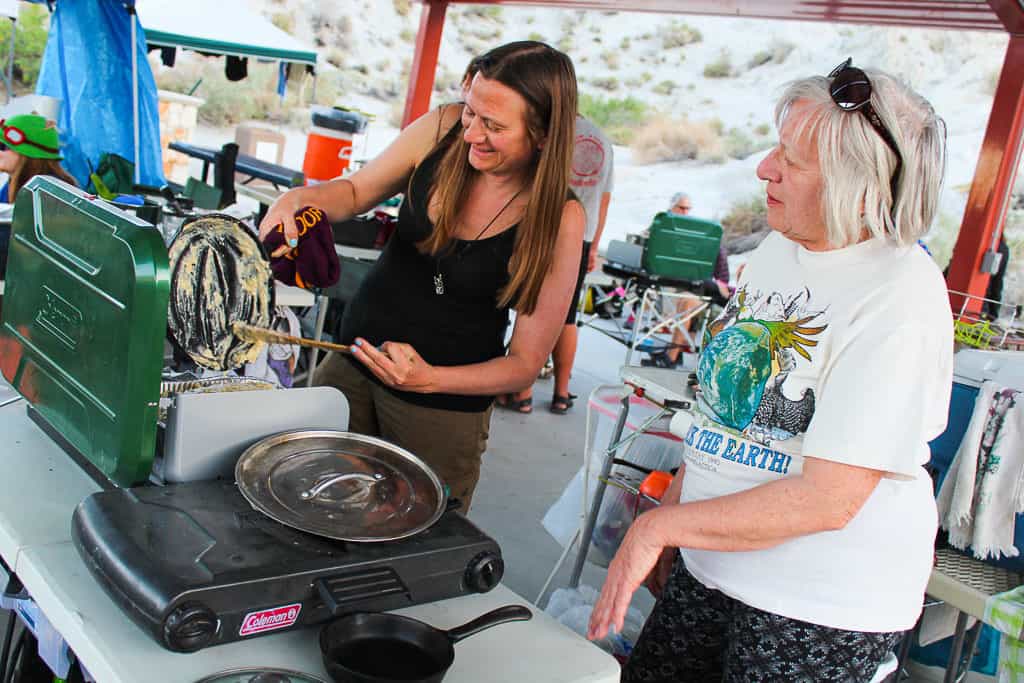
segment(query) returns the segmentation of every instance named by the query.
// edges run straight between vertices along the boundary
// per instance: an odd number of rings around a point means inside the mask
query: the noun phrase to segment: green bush
[[[641,100],[631,97],[621,99],[597,97],[584,93],[579,98],[579,111],[607,134],[617,144],[629,144],[636,129],[646,121],[649,115],[647,105]]]
[[[672,21],[671,23],[658,29],[658,33],[662,40],[662,47],[666,49],[670,49],[678,47],[683,47],[688,44],[700,42],[702,39],[702,35],[700,31],[682,22]]]
[[[746,134],[742,129],[733,127],[729,130],[724,139],[725,151],[728,156],[735,159],[743,159],[748,157],[753,154],[769,148],[775,145],[773,141],[765,139],[755,140]]]
[[[703,70],[703,75],[707,78],[726,78],[732,76],[732,66],[730,57],[727,51],[723,50],[715,61],[708,63]]]
[[[230,126],[246,120],[267,120],[289,124],[296,116],[303,122],[308,121],[308,113],[303,110],[309,105],[312,92],[312,79],[301,69],[293,69],[283,104],[276,92],[278,69],[277,64],[263,64],[250,60],[248,66],[248,78],[232,83],[225,78],[223,58],[196,57],[187,61],[181,59],[174,69],[158,70],[155,75],[158,88],[186,94],[201,79],[194,95],[206,100],[199,110],[199,117],[203,122],[220,127]],[[343,91],[338,74],[324,73],[317,80],[315,104],[334,105]]]
[[[591,84],[595,87],[612,92],[617,91],[620,86],[619,80],[613,76],[606,77],[596,77],[591,80]]]
[[[620,65],[620,52],[613,50],[607,50],[601,53],[601,58],[607,67],[612,70],[617,70]]]
[[[652,89],[653,92],[660,95],[670,95],[679,87],[673,80],[664,80],[655,85]]]
[[[729,237],[735,237],[747,235],[763,231],[768,229],[766,214],[767,209],[764,195],[758,194],[747,199],[738,201],[730,207],[728,212],[720,221],[725,235]]]
[[[14,94],[21,94],[33,91],[37,80],[48,35],[49,14],[43,6],[19,3],[19,17],[16,23],[14,62],[12,70]],[[4,21],[0,26],[0,41],[2,56],[0,60],[0,68],[6,71],[8,63],[8,48],[11,32],[12,22]]]

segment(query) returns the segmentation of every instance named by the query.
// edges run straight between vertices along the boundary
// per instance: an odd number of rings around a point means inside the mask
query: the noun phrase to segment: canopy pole
[[[11,17],[11,33],[9,43],[9,51],[8,62],[5,77],[5,83],[7,94],[7,102],[9,103],[13,97],[13,65],[15,54],[15,48],[17,21],[16,17]]]
[[[402,122],[402,129],[429,109],[444,22],[448,0],[424,0],[411,70]]]
[[[132,83],[134,161],[134,184],[141,184],[140,144],[139,113],[138,68],[137,31],[134,0],[129,0],[127,8],[128,9],[131,26]]]
[[[314,105],[316,101],[316,90],[318,74],[314,70],[313,74],[310,105]]]
[[[973,297],[984,297],[990,278],[990,271],[983,271],[984,255],[995,245],[1004,225],[1017,168],[1019,164],[1024,133],[1024,35],[1011,35],[993,101],[992,108],[958,238],[949,267],[947,282],[949,289],[967,293]],[[950,294],[953,310],[960,310],[964,303],[961,296]],[[968,311],[980,312],[981,300],[972,298],[968,302]]]

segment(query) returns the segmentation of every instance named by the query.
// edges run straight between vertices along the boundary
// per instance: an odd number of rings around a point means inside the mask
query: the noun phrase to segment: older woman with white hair
[[[767,183],[767,221],[774,232],[755,250],[725,311],[710,326],[698,367],[699,403],[683,442],[684,463],[660,507],[637,518],[613,561],[590,623],[590,637],[601,637],[613,626],[621,627],[632,593],[644,582],[659,599],[621,676],[623,681],[869,681],[896,641],[918,618],[932,561],[936,518],[931,482],[923,467],[929,459],[928,442],[944,430],[951,382],[953,345],[951,315],[942,274],[926,253],[915,245],[936,214],[945,161],[945,127],[928,102],[886,73],[857,69],[848,60],[826,77],[810,77],[789,84],[775,110],[780,142],[758,166],[758,176]]]

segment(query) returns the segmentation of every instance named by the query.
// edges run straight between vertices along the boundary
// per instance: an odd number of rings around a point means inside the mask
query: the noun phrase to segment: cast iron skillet
[[[440,683],[454,660],[454,643],[488,628],[511,621],[525,621],[532,618],[532,612],[524,606],[508,605],[491,611],[461,626],[445,631],[411,618],[386,613],[352,613],[330,623],[322,629],[319,640],[326,670],[336,683]]]

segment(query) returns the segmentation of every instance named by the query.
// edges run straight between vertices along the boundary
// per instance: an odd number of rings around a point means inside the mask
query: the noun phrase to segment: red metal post
[[[1020,159],[1022,138],[1024,134],[1024,35],[1011,35],[995,94],[991,113],[960,230],[947,276],[948,288],[983,298],[989,281],[989,274],[981,272],[983,255],[991,248],[994,237],[1003,227],[1017,167]],[[951,303],[957,311],[962,304],[962,297],[955,297]]]
[[[411,70],[402,122],[402,129],[429,109],[442,34],[448,0],[424,0]]]

